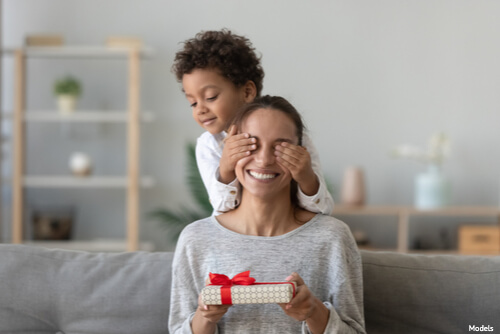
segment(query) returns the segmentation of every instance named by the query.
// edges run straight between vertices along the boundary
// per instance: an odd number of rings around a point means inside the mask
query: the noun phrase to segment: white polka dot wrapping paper
[[[201,292],[202,300],[205,305],[241,304],[255,304],[278,303],[287,303],[295,296],[296,286],[296,282],[280,282],[258,283],[252,278],[248,277],[249,272],[244,272],[237,275],[231,280],[224,275],[215,274],[210,274],[212,284],[204,287]],[[237,279],[240,274],[246,275],[251,281],[245,280],[242,282]],[[219,275],[218,279],[222,276],[222,280],[214,279],[215,275]],[[215,284],[222,283],[224,284],[214,285]]]

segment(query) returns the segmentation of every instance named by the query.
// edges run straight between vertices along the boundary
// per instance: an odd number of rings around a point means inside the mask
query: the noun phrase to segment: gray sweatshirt
[[[329,308],[330,314],[325,333],[365,333],[363,308],[362,273],[361,259],[356,245],[348,227],[342,222],[330,216],[318,214],[309,221],[298,228],[283,235],[271,237],[262,237],[239,234],[223,227],[213,216],[190,224],[182,232],[176,248],[173,264],[171,303],[169,326],[170,333],[192,333],[190,324],[198,305],[198,297],[210,272],[226,275],[230,277],[244,271],[250,270],[250,276],[256,278],[257,282],[282,282],[293,272],[297,272],[314,295]],[[217,333],[309,333],[305,322],[300,322],[286,315],[278,304],[251,304],[249,305],[233,305],[218,323]]]

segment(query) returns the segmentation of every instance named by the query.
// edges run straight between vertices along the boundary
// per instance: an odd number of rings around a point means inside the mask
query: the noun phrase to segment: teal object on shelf
[[[416,176],[415,183],[415,206],[420,209],[433,209],[443,207],[450,204],[451,186],[450,181],[444,176],[439,166],[431,165],[425,173],[421,173]]]

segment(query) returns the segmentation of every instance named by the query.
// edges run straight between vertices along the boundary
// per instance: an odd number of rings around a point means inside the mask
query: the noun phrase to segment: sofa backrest
[[[364,300],[366,327],[369,334],[412,333],[424,334],[429,333],[459,333],[500,331],[500,257],[444,255],[415,255],[384,252],[372,252],[362,251],[364,279]]]
[[[143,334],[168,333],[168,318],[170,298],[171,268],[173,253],[158,252],[108,253],[91,253],[61,250],[52,250],[27,246],[0,244],[0,333],[124,333]],[[500,330],[500,257],[469,257],[446,255],[416,255],[362,251],[363,267],[365,316],[367,332],[371,334],[412,333],[465,333],[490,329],[495,332]]]
[[[115,254],[111,253],[89,253],[72,251],[52,250],[27,246],[2,244],[0,248],[0,333],[128,333],[132,334],[145,333],[168,333],[168,317],[170,298],[171,264],[173,253],[152,253],[140,252]]]

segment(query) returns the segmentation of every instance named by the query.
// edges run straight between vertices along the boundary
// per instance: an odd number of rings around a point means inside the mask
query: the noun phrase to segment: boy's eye
[[[217,99],[218,95],[216,95],[214,96],[206,99],[209,101],[213,101]]]
[[[196,107],[197,103],[195,102],[191,104],[190,105],[191,109],[192,108]]]

